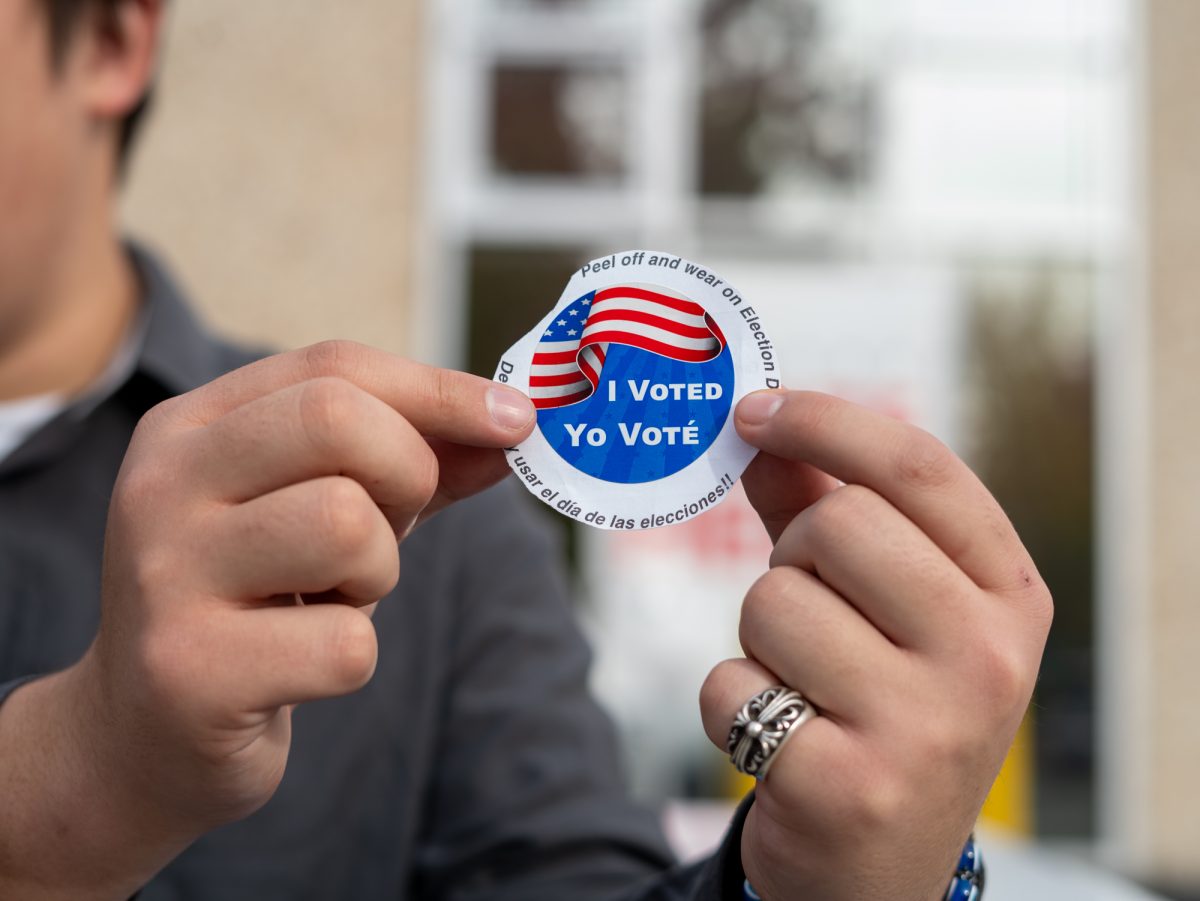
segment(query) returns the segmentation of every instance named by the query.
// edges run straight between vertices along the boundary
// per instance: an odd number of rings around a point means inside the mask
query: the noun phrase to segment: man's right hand
[[[292,705],[350,693],[365,684],[375,668],[377,647],[369,610],[397,584],[398,543],[423,516],[495,482],[508,471],[500,449],[522,441],[532,429],[534,408],[524,394],[477,377],[415,364],[359,345],[333,341],[257,362],[151,410],[138,426],[114,488],[106,536],[101,627],[91,650],[57,685],[74,695],[67,707],[82,719],[71,728],[108,784],[104,801],[116,817],[137,817],[179,848],[209,828],[246,816],[268,801],[282,776],[289,748]]]

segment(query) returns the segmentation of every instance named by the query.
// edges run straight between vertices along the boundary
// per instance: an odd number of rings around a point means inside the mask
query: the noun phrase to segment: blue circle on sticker
[[[644,484],[672,475],[700,458],[711,446],[729,418],[734,392],[734,370],[730,348],[716,323],[695,301],[654,285],[620,285],[585,294],[558,313],[541,335],[530,368],[530,393],[538,410],[538,425],[546,441],[566,463],[589,475],[615,484]]]

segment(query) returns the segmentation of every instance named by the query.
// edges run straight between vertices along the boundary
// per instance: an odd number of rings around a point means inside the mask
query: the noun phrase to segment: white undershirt
[[[134,369],[145,334],[149,316],[144,309],[136,318],[106,369],[85,389],[73,397],[60,393],[51,393],[0,403],[0,463],[37,430],[70,406],[75,417],[83,418],[120,386]]]
[[[32,433],[59,414],[67,406],[68,400],[61,394],[53,393],[0,403],[0,462],[16,449]]]

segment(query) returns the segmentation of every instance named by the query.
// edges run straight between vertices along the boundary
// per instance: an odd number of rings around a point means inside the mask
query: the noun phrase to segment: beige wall
[[[1147,7],[1147,264],[1149,313],[1150,501],[1151,506],[1149,660],[1152,734],[1148,745],[1149,871],[1170,883],[1200,887],[1200,407],[1200,39],[1200,4],[1194,0],[1148,0]]]
[[[419,67],[418,0],[358,0],[354,3],[193,0],[168,4],[172,12],[155,113],[139,149],[125,194],[123,217],[130,231],[164,250],[210,321],[234,335],[291,347],[328,337],[352,337],[394,350],[404,350],[413,220],[417,123],[415,82]]]

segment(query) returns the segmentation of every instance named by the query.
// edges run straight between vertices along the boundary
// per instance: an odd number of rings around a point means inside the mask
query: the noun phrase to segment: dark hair
[[[40,0],[49,24],[51,59],[56,69],[61,66],[76,31],[87,15],[93,13],[107,19],[114,16],[122,0]],[[120,122],[118,150],[118,169],[123,170],[138,128],[150,103],[151,93],[150,89]]]

